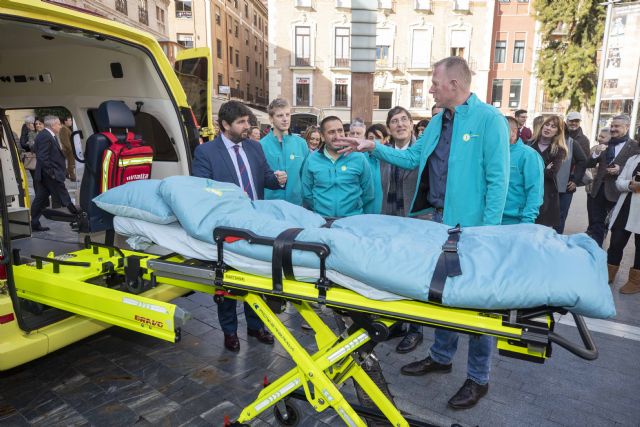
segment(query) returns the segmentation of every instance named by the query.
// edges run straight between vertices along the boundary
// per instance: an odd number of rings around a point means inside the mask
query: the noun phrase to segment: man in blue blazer
[[[236,101],[228,101],[221,106],[218,117],[221,134],[212,141],[196,147],[192,167],[192,175],[217,181],[237,184],[253,200],[264,199],[264,188],[275,190],[286,186],[287,176],[285,172],[272,170],[269,166],[260,143],[245,138],[250,127],[249,118],[252,112],[243,104]],[[236,352],[241,348],[237,334],[237,325],[236,300],[225,298],[218,306],[218,318],[224,334],[224,344],[227,349]],[[274,338],[264,327],[263,323],[246,302],[244,308],[247,325],[247,335],[257,338],[262,343],[273,344]]]
[[[33,150],[36,154],[36,166],[34,179],[38,184],[34,183],[36,194],[31,207],[31,225],[33,231],[46,231],[50,229],[41,225],[39,219],[44,209],[48,204],[50,195],[59,198],[63,206],[67,207],[70,213],[75,214],[80,213],[73,203],[65,186],[66,161],[60,145],[58,135],[62,126],[59,119],[54,116],[46,116],[44,120],[45,128],[35,138]]]

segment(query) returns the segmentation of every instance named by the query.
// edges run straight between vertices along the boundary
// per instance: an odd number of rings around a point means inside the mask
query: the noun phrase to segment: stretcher
[[[394,426],[423,426],[428,424],[404,416],[372,380],[363,367],[377,343],[388,339],[392,325],[398,322],[408,322],[471,334],[496,336],[499,354],[540,363],[551,356],[552,344],[557,344],[583,359],[592,360],[599,355],[582,316],[573,315],[582,341],[579,345],[554,332],[554,313],[566,314],[566,310],[552,307],[495,311],[452,308],[435,303],[410,300],[384,301],[374,300],[334,284],[326,278],[325,261],[331,250],[324,244],[260,237],[247,230],[219,227],[212,232],[217,248],[217,259],[208,261],[186,259],[176,253],[162,256],[126,250],[85,240],[85,249],[59,256],[33,257],[34,261],[14,267],[18,296],[172,342],[180,340],[180,329],[190,315],[173,304],[155,300],[148,296],[158,288],[174,286],[213,295],[216,301],[229,297],[248,303],[291,357],[296,366],[273,382],[266,384],[258,395],[229,426],[244,425],[271,408],[281,425],[296,425],[301,419],[292,398],[304,399],[318,412],[332,408],[347,426],[366,426],[363,417],[386,420]],[[225,262],[224,243],[242,239],[251,244],[271,246],[273,250],[272,277],[257,276],[230,268]],[[301,345],[278,317],[289,302],[314,331],[317,351],[312,352]],[[292,250],[312,252],[320,259],[320,276],[314,284],[295,280],[291,263]],[[337,335],[309,305],[318,302],[353,320],[353,325],[341,334]],[[377,409],[363,408],[348,402],[339,389],[349,378],[358,384],[376,405]],[[64,275],[65,280],[52,280],[52,275]]]

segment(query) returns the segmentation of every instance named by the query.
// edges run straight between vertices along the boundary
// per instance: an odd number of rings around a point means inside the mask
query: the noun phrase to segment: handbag
[[[37,160],[36,157],[36,153],[30,152],[23,152],[21,156],[21,160],[26,170],[35,170],[36,168],[36,164]]]

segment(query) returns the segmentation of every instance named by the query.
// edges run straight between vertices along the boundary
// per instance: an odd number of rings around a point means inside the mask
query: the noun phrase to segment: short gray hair
[[[272,100],[267,109],[269,116],[273,116],[274,115],[276,110],[289,107],[289,103],[286,99],[282,98],[274,98],[276,99]]]
[[[52,115],[47,115],[46,117],[45,115],[43,122],[46,128],[52,128],[56,121],[60,123],[60,119],[56,116]]]
[[[350,126],[350,131],[351,131],[355,128],[361,127],[366,129],[366,126],[363,119],[359,118],[355,118],[351,121]]]
[[[610,128],[606,127],[601,129],[600,129],[599,133],[610,133]]]
[[[433,65],[433,70],[442,65],[449,76],[452,76],[462,84],[465,88],[470,88],[471,84],[472,74],[467,62],[465,59],[457,56],[451,56],[440,60]]]
[[[615,120],[624,122],[627,126],[629,126],[631,122],[630,116],[626,114],[619,114],[621,115],[617,115],[612,118],[612,121]]]
[[[35,117],[31,115],[24,117],[24,123],[27,124],[34,124],[35,120]]]

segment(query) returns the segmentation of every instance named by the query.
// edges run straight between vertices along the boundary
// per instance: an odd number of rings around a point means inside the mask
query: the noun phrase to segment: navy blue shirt
[[[448,163],[451,145],[454,115],[449,109],[445,109],[443,113],[441,131],[438,143],[434,150],[427,161],[429,188],[428,201],[433,207],[442,209],[444,205],[446,186],[448,171]]]

